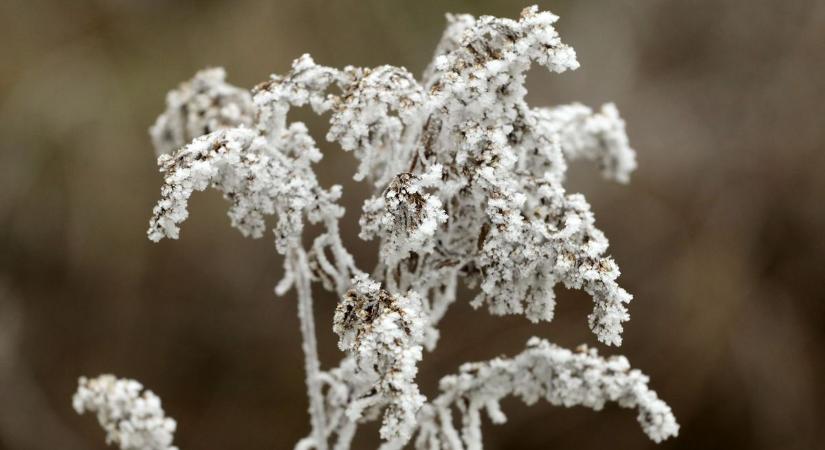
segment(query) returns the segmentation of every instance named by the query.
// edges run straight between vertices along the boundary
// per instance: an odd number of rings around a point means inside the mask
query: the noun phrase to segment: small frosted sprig
[[[630,146],[625,129],[625,124],[614,104],[610,103],[604,104],[598,112],[593,112],[590,107],[577,103],[550,108],[537,108],[532,111],[540,134],[548,137],[557,136],[565,156],[568,160],[585,159],[597,162],[605,178],[627,184],[631,173],[637,168],[635,152]]]
[[[482,448],[481,413],[486,412],[492,422],[499,425],[507,420],[499,403],[505,397],[513,395],[530,405],[542,399],[552,404],[566,407],[583,406],[599,411],[610,401],[624,408],[636,408],[638,412],[637,420],[650,439],[657,443],[678,434],[679,427],[670,409],[648,386],[648,377],[630,366],[627,358],[620,356],[605,358],[599,356],[596,350],[582,346],[574,352],[557,346],[539,338],[531,338],[523,352],[512,358],[498,358],[485,362],[463,364],[457,374],[444,377],[440,383],[441,394],[432,401],[432,407],[420,413],[420,431],[416,441],[416,448],[424,449],[448,448],[469,450]],[[452,409],[460,411],[462,427],[460,432],[453,426]]]
[[[121,450],[178,450],[172,444],[176,423],[174,419],[166,417],[159,398],[151,391],[145,390],[139,382],[127,379],[119,379],[111,375],[102,375],[91,380],[84,377],[79,378],[78,388],[73,398],[73,407],[78,414],[89,412],[96,414],[100,425],[106,432],[106,443],[118,445]]]
[[[180,223],[188,217],[188,200],[192,193],[213,186],[220,190],[231,204],[229,215],[232,225],[246,236],[258,238],[264,234],[266,216],[277,214],[276,241],[279,251],[284,252],[290,241],[296,241],[303,228],[303,217],[307,216],[313,222],[339,217],[343,212],[335,203],[340,196],[340,188],[334,186],[328,191],[320,188],[309,164],[321,158],[315,151],[314,143],[302,123],[294,123],[280,135],[276,144],[272,145],[253,129],[239,128],[218,131],[199,138],[173,155],[161,155],[159,162],[162,171],[166,173],[160,199],[153,212],[148,235],[155,242],[165,237],[178,238]],[[299,157],[289,157],[277,149],[282,146]]]
[[[255,111],[249,91],[225,82],[226,72],[221,68],[212,68],[200,71],[190,80],[181,84],[178,89],[168,92],[166,100],[166,111],[158,117],[155,123],[150,129],[150,134],[157,156],[171,153],[200,136],[222,129],[244,126],[251,126],[254,120]]]
[[[373,380],[373,392],[357,400],[348,406],[347,413],[351,420],[359,418],[365,409],[386,407],[380,432],[383,439],[405,441],[410,438],[416,415],[425,400],[414,380],[417,373],[417,363],[421,360],[423,332],[426,321],[422,309],[421,300],[416,293],[412,292],[405,296],[392,294],[380,288],[379,284],[362,275],[353,280],[353,286],[336,308],[333,329],[339,337],[339,349],[351,354],[357,365],[357,376],[366,380]]]

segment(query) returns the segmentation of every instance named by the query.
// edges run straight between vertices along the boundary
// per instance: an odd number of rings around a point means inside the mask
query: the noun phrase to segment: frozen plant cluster
[[[582,405],[599,411],[607,401],[618,403],[621,407],[638,409],[637,419],[648,437],[658,443],[673,435],[678,428],[670,409],[647,385],[648,378],[638,370],[631,369],[628,361],[623,355],[606,358],[599,357],[596,350],[582,345],[573,352],[550,343],[535,337],[528,341],[526,350],[511,359],[497,358],[487,362],[463,364],[457,374],[444,377],[440,383],[441,394],[432,402],[431,409],[422,414],[418,448],[463,448],[480,449],[481,437],[481,411],[486,411],[493,423],[505,423],[506,417],[500,409],[500,400],[508,395],[516,396],[529,405],[542,398],[554,405],[569,406]],[[461,435],[454,428],[450,410],[454,407],[460,409],[464,417]]]
[[[556,286],[580,290],[592,297],[593,309],[587,321],[598,342],[620,346],[631,295],[618,285],[619,268],[608,252],[608,242],[583,195],[565,191],[567,164],[580,159],[596,163],[605,179],[625,183],[637,164],[616,106],[608,103],[595,111],[581,104],[534,108],[526,103],[525,75],[534,63],[556,74],[579,67],[574,50],[562,42],[554,27],[557,16],[530,6],[516,19],[452,15],[430,65],[419,80],[404,68],[391,66],[333,68],[317,64],[308,54],[295,60],[289,73],[274,76],[249,91],[228,84],[222,69],[206,69],[168,95],[167,108],[150,130],[164,178],[160,198],[151,215],[149,239],[177,238],[192,194],[212,187],[228,200],[230,224],[246,236],[258,239],[271,226],[277,252],[284,256],[284,276],[275,293],[296,292],[304,352],[311,430],[295,449],[348,450],[360,424],[379,419],[383,450],[413,447],[431,450],[481,449],[481,412],[497,424],[506,420],[498,402],[509,395],[531,404],[543,398],[551,404],[601,409],[608,401],[637,411],[642,430],[656,443],[676,435],[679,428],[669,407],[648,386],[648,379],[622,356],[605,358],[583,346],[574,353],[534,337],[517,356],[465,364],[441,381],[439,394],[428,401],[415,381],[420,360],[438,345],[438,325],[456,299],[461,282],[476,293],[470,304],[496,315],[519,314],[534,322],[550,322],[554,315]],[[323,156],[304,124],[288,118],[292,107],[306,107],[330,120],[326,139],[358,159],[355,179],[370,184],[374,192],[362,205],[360,239],[379,241],[379,263],[369,271],[358,269],[339,232],[341,186],[321,187],[313,169]],[[311,283],[335,293],[339,299],[332,326],[344,355],[337,366],[322,370],[317,351]],[[307,224],[319,225],[321,232],[313,237],[304,232]],[[109,439],[125,448],[123,439]]]
[[[178,450],[172,444],[176,423],[174,419],[166,417],[162,408],[160,399],[149,390],[144,390],[142,384],[134,380],[119,379],[111,375],[102,375],[94,379],[80,378],[78,388],[73,398],[73,406],[78,415],[87,412],[96,413],[100,425],[106,432],[106,443],[118,445],[122,450]]]
[[[418,294],[412,291],[406,295],[394,295],[380,288],[380,284],[363,275],[355,278],[353,285],[336,308],[333,331],[339,336],[339,348],[352,356],[356,365],[356,371],[362,385],[371,387],[371,392],[356,399],[347,407],[346,414],[357,420],[367,408],[378,409],[386,407],[385,419],[380,432],[384,439],[408,439],[416,421],[416,415],[426,400],[419,392],[415,380],[417,364],[422,358],[422,331],[426,320]]]

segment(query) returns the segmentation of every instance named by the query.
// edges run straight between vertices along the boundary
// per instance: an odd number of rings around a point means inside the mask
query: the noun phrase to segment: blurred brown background
[[[304,51],[330,66],[396,64],[419,74],[429,60],[449,11],[516,17],[525,4],[509,1],[323,1],[5,0],[0,3],[0,449],[103,449],[103,435],[92,417],[75,415],[69,404],[78,376],[109,372],[139,379],[161,396],[168,413],[179,421],[176,443],[183,449],[287,449],[309,431],[295,300],[275,298],[272,291],[282,269],[270,239],[247,241],[228,227],[224,203],[214,191],[196,196],[180,240],[151,245],[144,232],[160,183],[146,129],[163,109],[164,93],[205,66],[225,65],[231,82],[248,87],[286,69]],[[615,100],[625,118],[641,166],[629,187],[601,182],[592,166],[574,168],[570,188],[587,193],[623,273],[621,283],[635,295],[622,349],[601,349],[606,354],[621,352],[652,377],[652,385],[673,407],[682,426],[680,438],[661,445],[661,449],[811,449],[825,442],[824,350],[825,226],[825,3],[821,1],[557,1],[540,4],[559,15],[562,38],[577,49],[582,69],[559,77],[533,70],[529,83],[531,103],[545,105],[579,100],[592,106]],[[444,323],[441,345],[421,363],[421,389],[432,396],[441,375],[455,370],[460,362],[516,353],[532,334],[569,346],[596,342],[585,326],[591,301],[578,292],[562,292],[555,322],[536,326],[519,317],[493,318],[464,304],[454,306]],[[539,405],[528,408],[511,399],[504,405],[511,421],[502,426],[485,425],[488,449],[653,449],[635,422],[635,413],[611,406],[601,413]],[[309,123],[327,156],[318,169],[324,183],[343,182],[348,212],[343,230],[363,267],[375,262],[375,246],[357,241],[357,212],[368,187],[351,182],[353,158],[323,142],[324,125],[315,119]],[[340,358],[330,326],[335,299],[319,292],[316,302],[323,361],[328,368]],[[357,438],[357,448],[371,448],[376,441],[374,426]]]

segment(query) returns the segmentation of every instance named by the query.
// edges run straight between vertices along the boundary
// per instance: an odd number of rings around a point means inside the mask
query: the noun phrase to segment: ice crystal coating
[[[100,425],[106,432],[106,443],[118,445],[121,450],[178,450],[172,444],[176,423],[174,419],[166,417],[159,398],[149,390],[145,390],[139,382],[127,379],[119,379],[111,375],[102,375],[91,380],[84,377],[79,378],[78,388],[73,398],[73,407],[78,414],[89,412],[96,414]]]
[[[483,228],[479,239],[483,241],[477,265],[483,276],[480,293],[472,303],[478,305],[485,301],[493,314],[524,313],[531,321],[552,320],[555,301],[553,287],[560,282],[569,288],[585,290],[594,299],[595,307],[588,319],[591,328],[600,340],[607,344],[621,345],[622,323],[629,318],[625,305],[632,297],[615,283],[619,272],[614,260],[603,255],[608,245],[603,233],[594,226],[594,218],[589,205],[581,194],[566,194],[558,179],[547,175],[541,179],[531,180],[534,193],[519,204],[519,212],[529,220],[509,222],[503,233],[495,226]],[[505,211],[510,202],[495,202]]]
[[[432,401],[430,406],[419,415],[419,431],[415,448],[424,449],[455,448],[482,449],[481,412],[485,411],[492,422],[498,424],[506,422],[506,417],[501,410],[500,400],[507,396],[516,396],[529,405],[543,399],[555,405],[567,407],[580,405],[599,411],[608,402],[614,402],[625,408],[637,408],[637,419],[647,435],[656,443],[678,434],[679,427],[670,409],[648,386],[648,377],[635,369],[631,369],[628,361],[624,356],[600,357],[596,350],[581,346],[574,353],[538,338],[532,338],[523,352],[512,358],[497,358],[489,361],[462,365],[458,374],[443,377],[440,382],[441,394]],[[459,409],[462,419],[461,433],[453,427],[452,409]]]
[[[589,107],[576,103],[552,108],[539,108],[534,110],[534,115],[537,121],[537,127],[542,128],[539,134],[549,137],[557,133],[565,157],[570,160],[581,158],[598,162],[604,177],[623,183],[628,183],[630,174],[637,168],[635,153],[629,145],[624,122],[621,118],[615,105],[611,103],[604,104],[598,113],[594,113]]]
[[[383,66],[373,69],[357,69],[350,67],[346,69],[349,82],[344,89],[340,102],[334,107],[327,139],[338,143],[345,151],[354,151],[356,157],[361,163],[354,178],[359,181],[367,177],[375,180],[376,185],[383,186],[393,177],[404,170],[405,165],[410,159],[415,133],[421,127],[423,101],[425,97],[423,90],[413,76],[406,69],[389,66]]]
[[[329,190],[322,190],[308,165],[321,158],[303,123],[294,123],[280,135],[273,146],[251,129],[243,128],[221,130],[197,139],[173,155],[161,155],[158,160],[162,170],[166,175],[161,198],[154,210],[148,237],[156,242],[164,237],[178,238],[178,224],[187,218],[187,202],[193,191],[205,189],[211,185],[222,191],[225,197],[232,205],[228,213],[232,224],[246,236],[261,237],[265,228],[264,216],[278,214],[276,233],[278,248],[282,253],[287,249],[288,241],[298,239],[302,230],[305,214],[313,222],[318,222],[326,216],[337,218],[343,211],[333,203],[340,197],[340,188],[336,186]]]
[[[445,223],[448,218],[438,197],[427,192],[427,188],[431,188],[441,181],[442,166],[438,164],[431,166],[429,172],[420,176],[404,173],[397,175],[380,197],[367,200],[364,205],[364,214],[361,220],[362,231],[360,235],[363,239],[370,239],[377,235],[382,237],[381,256],[388,266],[395,266],[398,261],[407,257],[413,252],[418,255],[432,253],[435,243],[434,237],[440,225]]]
[[[417,364],[422,358],[422,331],[427,319],[422,314],[420,298],[414,291],[405,296],[393,295],[380,288],[380,284],[362,275],[354,280],[352,289],[346,294],[336,309],[333,329],[339,336],[339,349],[351,353],[357,365],[356,375],[371,384],[374,392],[357,400],[348,406],[347,414],[351,420],[360,418],[363,410],[386,405],[381,435],[384,439],[409,439],[416,420],[416,414],[425,401],[414,381],[417,371]]]
[[[213,68],[200,71],[190,80],[181,84],[179,88],[168,93],[166,100],[167,109],[156,121],[150,129],[150,134],[158,156],[173,152],[198,137],[222,129],[244,125],[249,126],[253,123],[254,109],[249,91],[232,85],[225,82],[226,72],[221,68]]]
[[[263,237],[270,215],[277,251],[284,255],[284,277],[275,290],[279,296],[295,287],[303,342],[311,431],[295,449],[348,450],[360,423],[381,419],[382,449],[398,449],[413,441],[417,449],[481,449],[480,411],[485,409],[494,423],[505,420],[498,401],[511,394],[531,404],[543,397],[552,404],[600,409],[607,401],[638,409],[641,428],[655,442],[677,435],[678,427],[669,408],[647,386],[648,379],[621,357],[602,358],[593,350],[568,351],[537,338],[518,356],[462,365],[458,373],[442,378],[440,395],[428,402],[414,380],[425,349],[432,352],[439,340],[438,324],[456,300],[460,281],[476,292],[470,304],[496,314],[519,314],[534,322],[553,320],[557,286],[585,291],[594,303],[586,321],[599,342],[620,346],[631,295],[618,284],[619,268],[583,194],[568,193],[564,184],[569,161],[584,160],[596,163],[605,179],[626,184],[637,165],[617,108],[609,102],[596,111],[578,103],[553,107],[532,107],[525,102],[525,73],[535,64],[557,73],[578,68],[575,51],[561,41],[553,25],[559,17],[530,6],[516,19],[448,15],[448,25],[420,82],[404,68],[389,66],[337,69],[317,64],[308,54],[297,58],[286,75],[274,75],[248,92],[225,83],[222,69],[203,71],[168,95],[167,108],[150,131],[164,178],[160,197],[151,215],[149,239],[177,238],[192,194],[212,186],[228,199],[230,223],[246,237]],[[321,187],[313,169],[322,156],[303,123],[288,120],[292,107],[306,107],[330,119],[326,139],[352,154],[359,163],[354,179],[368,181],[374,190],[361,208],[360,238],[379,240],[378,265],[368,273],[358,269],[339,232],[341,187]],[[345,355],[337,367],[320,370],[312,309],[312,281],[339,296],[333,326]],[[321,224],[321,232],[305,247],[305,224]],[[451,414],[461,412],[461,431],[456,429]]]

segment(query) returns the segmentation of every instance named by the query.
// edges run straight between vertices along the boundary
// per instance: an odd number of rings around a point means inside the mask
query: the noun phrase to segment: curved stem
[[[316,450],[327,450],[325,431],[324,401],[321,390],[320,375],[320,365],[317,348],[310,281],[310,272],[305,251],[299,246],[295,245],[290,248],[289,255],[298,297],[298,313],[303,341],[302,347],[305,355],[305,362],[306,380],[312,429]]]

